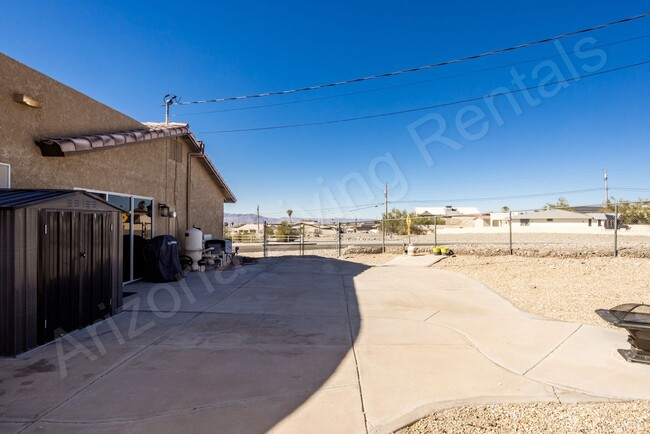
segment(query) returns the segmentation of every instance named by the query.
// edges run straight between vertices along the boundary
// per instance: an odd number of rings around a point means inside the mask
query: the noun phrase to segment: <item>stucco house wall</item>
[[[188,157],[198,152],[197,143],[191,134],[162,138],[86,152],[78,152],[62,157],[45,157],[36,143],[37,139],[109,133],[150,128],[149,126],[133,119],[0,53],[0,105],[2,112],[0,119],[0,163],[11,163],[12,188],[79,188],[150,197],[154,199],[154,221],[155,235],[170,234],[182,241],[185,228],[195,225],[217,238],[223,235],[224,201],[235,201],[234,197],[225,198],[224,186],[220,186],[205,160],[200,157]],[[43,107],[35,108],[13,101],[16,93],[25,94],[40,101]],[[158,217],[157,205],[163,203],[176,210],[177,218]],[[192,179],[188,190],[188,173],[191,169]]]

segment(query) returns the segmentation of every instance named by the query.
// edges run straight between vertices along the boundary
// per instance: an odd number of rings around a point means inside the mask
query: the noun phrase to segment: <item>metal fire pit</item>
[[[650,364],[650,305],[640,304],[623,304],[610,309],[600,309],[596,310],[597,314],[606,321],[618,327],[624,328],[629,332],[628,341],[631,345],[631,349],[627,350],[621,349],[617,350],[628,362],[636,362]]]

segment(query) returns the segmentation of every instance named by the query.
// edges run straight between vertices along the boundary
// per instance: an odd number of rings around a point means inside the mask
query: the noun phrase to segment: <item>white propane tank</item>
[[[193,271],[198,271],[199,269],[198,261],[202,259],[203,243],[203,234],[201,230],[196,228],[192,228],[185,231],[185,254],[190,257],[193,261],[192,268]]]

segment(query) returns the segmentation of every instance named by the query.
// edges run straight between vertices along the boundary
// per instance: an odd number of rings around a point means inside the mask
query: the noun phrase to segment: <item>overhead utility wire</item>
[[[479,54],[462,57],[451,60],[434,63],[422,66],[357,78],[289,90],[277,91],[233,97],[228,97],[206,100],[202,100],[179,102],[174,102],[173,105],[186,105],[210,103],[214,103],[272,96],[277,95],[283,95],[320,89],[344,85],[404,74],[458,63],[490,56],[501,53],[513,51],[570,37],[633,21],[642,19],[650,16],[650,11],[642,14],[614,21],[591,27],[513,46],[498,49]]]
[[[562,83],[566,83],[586,78],[589,78],[636,67],[648,64],[650,60],[627,65],[598,72],[556,81],[494,94],[490,94],[461,100],[402,110],[355,117],[297,124],[280,125],[263,127],[227,130],[206,131],[198,132],[201,134],[214,134],[257,131],[293,128],[340,123],[390,116],[421,111],[461,104],[482,100],[486,98],[490,98],[523,92]]]
[[[376,208],[385,204],[382,202],[380,203],[363,205],[356,207],[351,208],[347,207],[342,207],[322,208],[316,209],[298,210],[301,212],[320,212],[329,213],[338,212],[342,211],[351,212],[373,208]],[[270,212],[265,214],[266,216],[283,215],[287,212]]]
[[[378,92],[393,89],[418,85],[447,79],[454,78],[516,66],[563,56],[564,53],[548,56],[540,57],[524,61],[500,65],[494,67],[486,68],[422,80],[358,91],[337,94],[327,96],[267,104],[261,104],[249,106],[197,112],[181,113],[172,114],[173,117],[179,117],[218,113],[248,110],[297,104],[363,94]],[[640,36],[592,46],[591,49],[601,48],[638,40],[649,38],[650,34],[645,34]],[[565,54],[576,54],[580,50],[574,50]]]
[[[394,201],[390,203],[433,203],[442,202],[446,203],[459,202],[473,202],[498,200],[534,198],[557,195],[564,195],[595,192],[602,191],[602,188],[592,188],[590,189],[572,190],[547,193],[540,193],[520,195],[508,196],[484,197],[455,199],[439,199],[435,198],[425,199],[404,200]],[[639,191],[641,192],[648,191],[647,189],[625,188],[615,188],[610,188],[610,191]]]
[[[444,199],[433,198],[429,199],[400,200],[387,202],[391,204],[418,203],[446,203],[469,202],[475,202],[501,200],[516,199],[524,199],[551,196],[577,194],[581,193],[598,192],[602,191],[602,188],[590,188],[577,190],[561,191],[520,195],[487,197]],[[355,208],[339,207],[302,210],[298,211],[304,213],[313,212],[323,212],[330,213],[340,211],[345,211],[350,212],[374,208],[384,205],[383,201],[382,203],[362,205]],[[610,191],[648,192],[650,189],[623,187],[611,187]],[[284,215],[284,212],[270,212],[264,214],[268,216],[279,215]]]

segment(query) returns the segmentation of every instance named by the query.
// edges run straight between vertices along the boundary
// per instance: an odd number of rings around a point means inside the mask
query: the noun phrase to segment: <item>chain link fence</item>
[[[650,257],[650,202],[620,202],[603,205],[562,207],[474,214],[450,214],[442,216],[418,215],[399,212],[396,218],[324,224],[309,222],[270,224],[264,223],[259,230],[244,232],[233,228],[231,236],[242,254],[251,256],[312,255],[339,257],[346,254],[367,253],[405,253],[410,245],[413,252],[430,252],[435,247],[448,247],[457,253],[481,255],[506,255],[571,257],[614,256]]]

